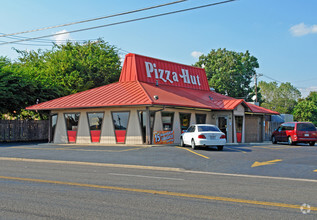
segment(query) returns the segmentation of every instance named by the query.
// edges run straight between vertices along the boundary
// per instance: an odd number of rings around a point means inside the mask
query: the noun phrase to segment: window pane
[[[169,131],[173,130],[173,119],[174,113],[172,112],[162,112],[162,116],[163,130],[165,131]]]
[[[73,113],[71,114],[65,114],[66,124],[66,129],[68,130],[77,131],[78,127],[78,125],[80,114],[78,113],[73,114]]]
[[[243,117],[241,116],[235,116],[236,130],[236,132],[241,133],[242,133],[243,119]]]
[[[206,114],[196,114],[196,124],[205,124],[206,122]]]
[[[188,129],[190,122],[191,114],[189,113],[180,113],[180,122],[181,130],[182,132]]]
[[[297,126],[297,130],[300,131],[316,131],[316,127],[311,123],[304,123],[306,124],[302,123],[298,123]]]
[[[90,130],[101,130],[102,123],[104,115],[104,113],[88,113],[88,118]]]
[[[115,130],[126,130],[127,128],[129,116],[129,112],[114,112],[112,113],[113,121],[113,122]]]
[[[211,131],[215,131],[219,132],[220,131],[217,127],[213,126],[198,126],[198,131],[200,132]]]

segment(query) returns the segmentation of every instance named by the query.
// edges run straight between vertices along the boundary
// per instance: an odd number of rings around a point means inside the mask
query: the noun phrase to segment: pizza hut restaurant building
[[[28,110],[50,110],[50,133],[49,141],[60,144],[71,143],[87,144],[91,143],[112,144],[176,144],[180,142],[180,135],[192,124],[216,124],[226,135],[228,143],[239,142],[262,142],[264,135],[264,116],[278,113],[246,102],[242,99],[236,99],[211,91],[208,82],[204,69],[143,56],[135,54],[126,54],[119,82],[114,83],[27,107]]]

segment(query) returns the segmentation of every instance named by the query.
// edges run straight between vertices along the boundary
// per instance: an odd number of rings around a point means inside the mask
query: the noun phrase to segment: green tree
[[[19,64],[25,74],[49,88],[55,88],[61,96],[72,94],[118,81],[120,75],[121,67],[120,58],[115,47],[110,45],[102,40],[94,42],[89,41],[83,44],[67,42],[66,44],[53,46],[52,50],[25,51],[17,51],[20,55]]]
[[[299,90],[288,82],[284,83],[281,83],[280,86],[275,82],[270,82],[270,83],[262,81],[260,82],[259,82],[258,86],[261,90],[261,94],[262,96],[263,102],[261,106],[275,111],[278,111],[279,113],[290,114],[292,113],[295,106],[297,104],[297,100],[301,97],[301,94]]]
[[[209,81],[209,85],[214,88],[218,92],[232,97],[241,98],[246,98],[252,90],[250,86],[252,79],[256,72],[255,69],[260,67],[256,57],[250,55],[249,50],[244,53],[240,53],[223,49],[219,49],[217,50],[212,50],[209,54],[200,56],[198,62],[194,65],[200,67],[204,67],[206,71],[207,77]]]
[[[17,62],[13,63],[8,59],[4,57],[0,57],[0,115],[3,119],[3,115],[18,116],[25,118],[33,118],[38,116],[32,113],[28,114],[22,109],[28,106],[36,104],[37,100],[41,102],[104,85],[117,81],[120,74],[120,58],[115,48],[102,40],[94,42],[87,42],[83,44],[69,42],[64,45],[54,45],[51,50],[25,51],[16,50],[20,56]],[[39,115],[40,119],[46,115]]]
[[[317,91],[311,91],[309,95],[308,95],[306,99],[310,101],[313,101],[317,106]]]
[[[37,99],[47,100],[55,96],[53,92],[52,94],[52,90],[49,91],[40,84],[32,79],[24,75],[17,66],[13,64],[7,59],[0,58],[1,63],[0,68],[0,115],[6,114],[14,117],[20,114],[22,109],[29,105],[35,104],[36,100]],[[2,62],[1,61],[6,61]]]
[[[297,121],[304,121],[311,122],[315,124],[316,127],[317,125],[317,92],[311,92],[307,98],[305,99],[301,99],[295,107],[293,112],[294,118]]]

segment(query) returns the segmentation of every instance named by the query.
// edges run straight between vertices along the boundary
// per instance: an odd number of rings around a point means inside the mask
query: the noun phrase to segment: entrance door
[[[146,143],[146,122],[147,118],[146,111],[139,111],[138,114],[139,114],[139,118],[142,131],[142,135],[143,143]],[[155,111],[150,111],[150,140],[153,140],[153,131],[155,115]]]
[[[222,117],[218,117],[218,126],[220,130],[224,133],[225,133],[227,139],[227,124],[228,122],[227,117],[220,116]]]

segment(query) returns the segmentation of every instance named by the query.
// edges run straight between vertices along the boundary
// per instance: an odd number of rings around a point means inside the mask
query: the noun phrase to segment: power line
[[[4,34],[0,35],[0,37],[4,37],[22,34],[27,33],[35,32],[45,30],[62,27],[78,24],[94,21],[99,20],[125,15],[139,12],[157,8],[167,6],[174,4],[180,3],[188,0],[179,0],[177,1],[176,1],[164,4],[158,5],[153,6],[145,8],[135,10],[121,13],[105,16],[100,17],[96,18],[90,19],[74,22],[69,23],[65,24],[58,25],[31,30],[19,32],[8,34]]]
[[[69,39],[61,40],[57,40],[53,41],[53,40],[40,39],[34,40],[30,40],[32,41],[40,43],[54,43],[56,42],[61,43],[70,41],[71,42],[79,42],[94,41],[99,39],[94,38],[96,39],[80,40],[73,40]],[[5,38],[16,39],[29,39],[29,37],[17,36],[10,36]],[[6,42],[8,41],[4,41],[0,40],[0,42]],[[0,34],[4,34],[2,33],[0,33]],[[16,44],[18,44],[17,42]],[[26,43],[25,45],[27,45]]]
[[[133,22],[143,20],[159,17],[174,14],[189,11],[203,8],[213,6],[227,3],[232,2],[237,0],[228,0],[226,1],[225,1],[214,3],[203,5],[195,7],[168,12],[154,15],[144,17],[133,19],[128,20],[119,22],[112,23],[104,25],[97,26],[81,29],[65,32],[64,32],[36,37],[26,39],[15,41],[0,43],[0,45],[2,45],[19,42],[26,41],[28,41],[36,39],[44,38],[61,35],[66,34],[73,33],[90,30],[100,28],[112,26],[121,24]]]
[[[279,83],[284,83],[280,81],[266,75],[262,73],[262,77],[263,76],[269,79]]]
[[[56,41],[50,40],[42,39],[39,39],[35,40],[31,40],[35,42],[45,43],[60,42],[65,42],[69,41],[76,42],[84,42],[89,40],[73,40],[69,39],[61,40],[54,40]],[[16,36],[14,37],[7,37],[5,38],[16,39],[28,39],[28,37]],[[91,40],[98,40],[96,39],[88,39]],[[3,42],[7,42],[5,41],[0,41]]]
[[[284,84],[284,82],[277,80],[264,74],[261,75],[271,80],[282,84],[283,82]],[[295,85],[291,85],[294,87],[299,90],[306,90],[310,88],[308,87],[300,87]],[[296,82],[300,82],[302,81],[298,81]]]

